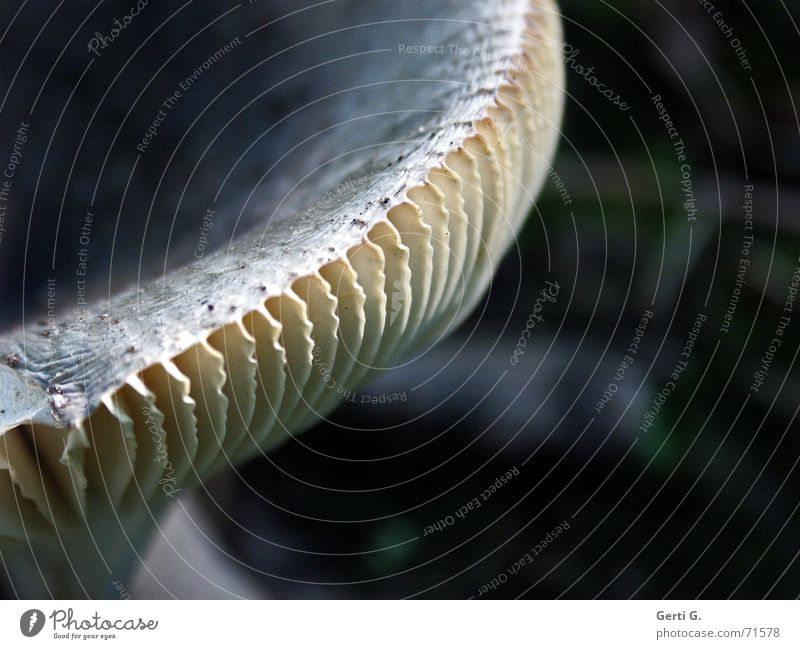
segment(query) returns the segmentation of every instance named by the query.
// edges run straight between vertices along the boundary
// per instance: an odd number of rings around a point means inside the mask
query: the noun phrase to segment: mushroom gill
[[[0,546],[12,576],[22,570],[60,570],[59,584],[46,584],[49,593],[103,595],[112,572],[133,561],[138,544],[176,494],[228,467],[265,452],[306,429],[333,409],[346,391],[401,362],[457,326],[482,297],[501,258],[512,243],[545,177],[541,161],[553,156],[562,109],[563,84],[558,13],[553,0],[516,0],[421,3],[404,2],[360,4],[339,0],[317,19],[331,31],[349,32],[335,43],[357,40],[363,51],[392,50],[386,56],[325,52],[348,76],[339,92],[324,71],[306,73],[304,83],[329,83],[301,157],[306,176],[290,183],[270,176],[265,179],[281,203],[266,227],[257,213],[232,243],[175,268],[137,289],[115,292],[107,302],[46,330],[23,326],[0,339],[0,404]],[[286,145],[278,129],[269,135],[274,148]]]

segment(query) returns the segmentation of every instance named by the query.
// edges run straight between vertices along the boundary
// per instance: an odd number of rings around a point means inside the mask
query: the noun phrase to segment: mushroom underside
[[[229,466],[267,452],[328,414],[345,394],[377,373],[403,362],[457,326],[478,302],[503,254],[511,246],[542,183],[555,146],[563,96],[559,19],[551,0],[499,2],[428,3],[421,20],[422,3],[370,4],[369,16],[330,10],[325,23],[343,31],[330,42],[343,50],[326,51],[317,71],[288,82],[295,93],[303,83],[322,84],[315,102],[265,135],[274,150],[289,154],[291,173],[280,175],[279,155],[269,154],[279,171],[252,186],[250,205],[270,205],[248,224],[237,204],[220,202],[214,209],[235,215],[227,223],[233,240],[135,290],[122,292],[78,318],[69,318],[47,332],[25,327],[0,340],[5,367],[0,367],[0,513],[0,549],[90,536],[97,550],[104,553],[103,538],[123,530],[127,543],[154,520],[175,494]],[[399,45],[436,46],[428,54],[400,54]]]

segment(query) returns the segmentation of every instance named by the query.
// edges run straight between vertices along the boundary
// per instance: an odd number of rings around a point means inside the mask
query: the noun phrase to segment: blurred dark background
[[[569,62],[563,138],[553,167],[568,195],[550,179],[518,241],[505,260],[484,303],[455,335],[359,392],[316,428],[270,455],[216,479],[173,511],[163,529],[177,550],[158,537],[147,558],[160,583],[142,574],[136,583],[140,596],[527,598],[797,597],[800,593],[800,483],[798,479],[800,383],[796,362],[800,335],[800,305],[784,312],[800,257],[800,76],[797,71],[800,2],[715,1],[711,12],[700,2],[561,1]],[[547,280],[560,286],[556,300],[547,302],[517,365],[509,361]],[[791,315],[765,376],[756,376],[784,315]],[[591,77],[627,106],[627,111],[602,94]],[[679,135],[671,139],[660,104]]]

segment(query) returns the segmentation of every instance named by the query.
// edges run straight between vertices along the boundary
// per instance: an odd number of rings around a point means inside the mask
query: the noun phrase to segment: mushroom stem
[[[139,562],[138,551],[145,547],[153,526],[149,516],[134,521],[129,518],[124,523],[124,528],[119,525],[89,528],[77,533],[73,531],[63,535],[60,546],[36,542],[0,551],[0,558],[8,574],[10,596],[23,599],[111,599],[120,596],[120,592],[128,592],[134,570]]]

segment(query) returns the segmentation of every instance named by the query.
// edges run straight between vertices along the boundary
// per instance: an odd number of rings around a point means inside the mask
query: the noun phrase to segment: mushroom
[[[364,56],[326,51],[329,60],[341,62],[335,80],[346,90],[333,91],[290,128],[308,128],[302,156],[309,176],[289,188],[279,169],[262,183],[286,198],[284,212],[241,235],[227,248],[210,251],[140,288],[114,293],[108,303],[42,331],[24,327],[0,339],[0,473],[0,551],[15,585],[36,594],[103,596],[136,560],[137,550],[175,496],[228,467],[268,451],[314,424],[337,404],[343,394],[457,327],[485,292],[500,259],[511,244],[546,176],[540,161],[551,157],[555,148],[564,95],[558,14],[553,0],[518,0],[361,4],[340,0],[312,13],[342,47],[356,38]],[[323,64],[305,71],[296,83],[335,88]],[[268,136],[277,148],[287,143],[278,123]]]

